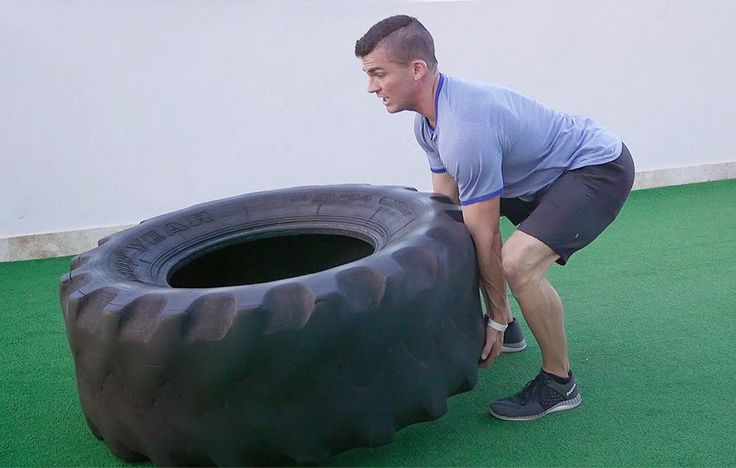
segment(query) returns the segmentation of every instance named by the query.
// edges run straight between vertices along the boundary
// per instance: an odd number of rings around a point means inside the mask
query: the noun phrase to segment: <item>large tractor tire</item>
[[[392,442],[398,429],[413,423],[435,419],[446,413],[448,396],[470,390],[477,381],[477,365],[484,337],[473,244],[458,209],[447,198],[398,187],[345,185],[296,188],[250,194],[199,205],[151,219],[99,242],[100,246],[73,259],[70,272],[62,277],[60,295],[69,343],[74,361],[81,404],[91,431],[107,443],[114,454],[128,461],[150,459],[158,465],[237,465],[324,461],[332,454],[357,446],[378,446]]]

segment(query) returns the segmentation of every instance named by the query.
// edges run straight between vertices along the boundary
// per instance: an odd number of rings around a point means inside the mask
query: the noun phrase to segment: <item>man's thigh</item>
[[[615,219],[627,198],[633,184],[634,166],[628,149],[624,146],[620,157],[608,163],[585,167],[565,173],[557,179],[541,198],[538,205],[519,226],[519,230],[541,241],[560,256],[556,262],[564,265],[572,254],[591,243]]]

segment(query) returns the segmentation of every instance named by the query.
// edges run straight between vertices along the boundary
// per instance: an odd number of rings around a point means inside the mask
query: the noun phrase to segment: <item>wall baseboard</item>
[[[736,179],[736,161],[713,164],[682,167],[662,169],[638,172],[636,174],[633,190],[637,190],[704,182],[732,179]]]
[[[78,254],[96,247],[99,239],[133,226],[131,225],[109,227],[53,233],[30,235],[0,239],[0,262],[16,261],[65,256]]]
[[[111,234],[128,228],[133,225],[125,225],[83,230],[22,236],[0,239],[0,262],[16,261],[74,255],[96,247],[99,239]],[[668,186],[731,179],[736,179],[736,161],[722,163],[637,172],[633,189],[638,190]]]

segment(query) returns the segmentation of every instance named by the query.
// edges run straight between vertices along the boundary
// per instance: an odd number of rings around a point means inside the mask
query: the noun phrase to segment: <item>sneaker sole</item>
[[[511,416],[499,415],[489,408],[489,413],[494,417],[502,420],[511,421],[530,421],[538,419],[548,414],[561,411],[572,409],[580,405],[583,401],[579,393],[575,398],[561,402],[545,411],[539,414],[524,416]]]
[[[526,349],[527,347],[527,343],[525,339],[521,341],[516,343],[512,343],[507,345],[503,345],[502,348],[502,352],[505,353],[509,353],[520,352]]]

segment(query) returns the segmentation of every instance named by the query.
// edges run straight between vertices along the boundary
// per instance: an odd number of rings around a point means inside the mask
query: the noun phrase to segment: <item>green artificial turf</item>
[[[583,402],[579,408],[527,423],[502,422],[489,417],[484,409],[491,400],[515,392],[536,373],[540,364],[538,348],[525,327],[530,346],[522,353],[502,356],[492,368],[482,371],[474,391],[451,398],[447,415],[436,421],[415,425],[402,430],[392,444],[374,449],[357,449],[335,456],[327,465],[414,466],[562,465],[591,466],[736,465],[736,304],[736,180],[634,192],[617,221],[594,243],[574,256],[566,267],[554,266],[548,275],[565,303],[571,362],[579,381]],[[47,466],[126,466],[88,431],[77,399],[72,361],[67,344],[58,298],[58,277],[68,269],[69,258],[0,264],[0,465]]]

